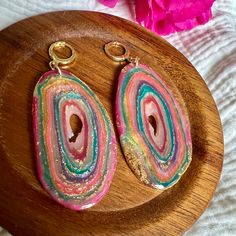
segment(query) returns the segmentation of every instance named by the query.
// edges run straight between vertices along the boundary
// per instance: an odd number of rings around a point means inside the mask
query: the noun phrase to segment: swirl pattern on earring
[[[191,162],[192,148],[189,120],[184,114],[178,102],[163,80],[156,73],[146,66],[140,64],[136,67],[131,63],[123,68],[119,78],[116,99],[116,114],[118,131],[119,131],[121,145],[125,156],[129,165],[139,179],[146,184],[159,189],[166,189],[176,184]]]
[[[58,64],[66,64],[74,61],[74,52],[68,60],[57,57],[51,53],[53,61],[49,64],[53,67],[51,71],[45,73],[39,80],[35,88],[33,96],[33,120],[34,138],[37,167],[39,178],[43,186],[52,197],[55,200],[66,207],[75,210],[82,210],[90,207],[96,204],[104,197],[108,190],[112,180],[115,171],[117,160],[116,140],[112,124],[105,109],[97,97],[85,83],[71,73],[58,67]],[[77,127],[72,127],[71,121],[72,117],[77,117]]]

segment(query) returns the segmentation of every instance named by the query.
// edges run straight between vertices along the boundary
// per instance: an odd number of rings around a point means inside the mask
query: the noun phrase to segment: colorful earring
[[[97,97],[87,85],[68,71],[60,69],[58,65],[66,65],[71,63],[76,59],[75,51],[69,44],[62,41],[59,41],[52,44],[49,49],[49,54],[52,60],[49,64],[52,69],[41,76],[35,88],[33,96],[33,125],[37,167],[39,178],[43,186],[52,197],[55,200],[66,207],[76,210],[81,210],[91,207],[102,199],[108,190],[116,167],[116,140],[111,122],[105,109]],[[71,56],[65,59],[57,56],[54,49],[60,47],[68,47],[71,51]],[[73,118],[77,123],[77,128],[72,127]]]
[[[184,114],[180,106],[165,82],[151,69],[147,66],[139,63],[139,58],[130,57],[130,53],[126,46],[118,42],[110,42],[104,46],[105,54],[113,60],[119,62],[126,61],[130,63],[122,69],[119,78],[116,96],[116,118],[120,141],[123,152],[128,164],[138,178],[144,183],[158,189],[165,189],[174,185],[181,177],[188,167],[191,161],[192,149],[189,120]],[[120,56],[116,56],[111,53],[115,46],[124,49],[124,54]]]

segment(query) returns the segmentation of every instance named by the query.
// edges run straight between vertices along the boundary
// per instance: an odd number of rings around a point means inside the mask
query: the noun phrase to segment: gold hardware
[[[49,48],[49,54],[52,60],[49,64],[50,68],[53,70],[57,69],[60,75],[61,75],[61,71],[59,67],[60,63],[62,65],[66,65],[71,63],[75,60],[76,54],[76,53],[73,47],[69,44],[63,41],[58,41],[53,43],[52,43]],[[71,55],[67,58],[61,58],[55,53],[54,49],[58,47],[68,47],[71,51]]]
[[[127,61],[135,65],[136,66],[138,66],[139,58],[137,57],[130,57],[130,52],[128,48],[123,44],[117,41],[112,41],[114,42],[110,42],[106,44],[105,43],[104,49],[107,56],[113,60],[117,62],[120,62]],[[118,48],[122,48],[124,51],[125,52],[121,55],[114,55],[111,53],[111,49],[115,47]]]

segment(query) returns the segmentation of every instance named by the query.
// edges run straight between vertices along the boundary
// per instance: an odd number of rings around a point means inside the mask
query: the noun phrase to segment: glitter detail
[[[191,162],[192,146],[189,121],[175,98],[163,80],[152,70],[143,64],[136,67],[128,65],[121,71],[119,78],[116,100],[116,120],[122,148],[127,161],[129,165],[137,177],[143,182],[155,188],[162,189],[168,188],[177,183],[181,176],[186,170]],[[148,119],[151,118],[152,122]]]
[[[81,210],[91,207],[100,201],[104,196],[108,190],[115,171],[117,161],[116,156],[117,152],[116,147],[116,141],[112,125],[108,116],[104,108],[98,99],[88,86],[79,79],[67,71],[63,70],[61,76],[55,71],[51,71],[44,74],[39,80],[34,90],[33,103],[33,124],[36,159],[39,178],[43,186],[55,200],[66,207],[76,210]],[[74,142],[69,141],[72,135],[69,118],[74,114],[81,118],[82,126],[81,131]]]

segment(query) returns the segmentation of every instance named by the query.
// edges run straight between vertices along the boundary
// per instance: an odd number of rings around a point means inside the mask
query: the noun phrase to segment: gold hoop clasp
[[[137,57],[130,57],[130,52],[128,48],[123,44],[117,41],[112,41],[114,42],[110,42],[106,44],[105,43],[104,50],[105,52],[108,57],[117,62],[120,62],[127,61],[131,63],[135,64],[135,66],[138,66],[139,58]],[[111,50],[114,48],[119,48],[123,49],[124,53],[120,55],[116,55],[112,54]]]
[[[67,65],[71,63],[75,60],[76,54],[76,53],[73,47],[69,44],[63,41],[59,41],[52,43],[49,48],[49,56],[50,56],[52,60],[49,64],[52,70],[57,69],[60,75],[61,75],[61,71],[59,67],[60,63],[62,65]],[[54,49],[58,47],[68,47],[71,51],[71,55],[67,58],[61,58],[55,53]]]
[[[128,59],[130,54],[129,49],[123,44],[119,42],[115,41],[114,42],[110,42],[106,44],[105,45],[104,49],[107,56],[113,60],[117,62],[121,62],[126,60]],[[114,47],[119,48],[119,47],[123,49],[124,50],[124,54],[120,55],[114,55],[111,53],[111,49],[114,48]]]

